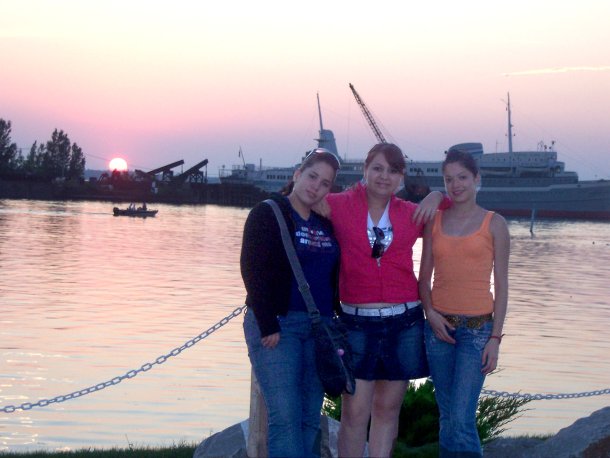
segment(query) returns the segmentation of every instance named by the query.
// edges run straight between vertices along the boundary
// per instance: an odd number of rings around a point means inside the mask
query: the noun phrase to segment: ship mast
[[[336,156],[339,157],[337,150],[336,142],[332,131],[328,129],[324,129],[323,126],[319,93],[317,93],[317,99],[320,125],[319,136],[317,140],[319,148],[324,148],[328,150]]]
[[[321,109],[319,95],[319,93],[317,93],[317,102],[319,114],[320,128],[320,132],[324,131],[323,130],[323,127]]]
[[[508,123],[508,152],[511,153],[513,152],[512,139],[513,134],[512,133],[512,128],[513,126],[511,122],[511,112],[510,99],[510,95],[511,94],[507,93],[507,101]]]

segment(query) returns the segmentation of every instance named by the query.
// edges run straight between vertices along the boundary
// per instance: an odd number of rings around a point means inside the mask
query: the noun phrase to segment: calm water
[[[154,206],[160,210],[157,218],[139,219],[111,216],[111,204],[98,202],[50,202],[0,199],[0,408],[62,395],[111,379],[169,352],[224,318],[243,302],[244,292],[238,266],[242,227],[249,210],[214,206]],[[527,219],[509,222],[513,247],[510,266],[511,296],[500,362],[501,370],[487,379],[486,388],[513,392],[560,393],[604,389],[610,387],[609,326],[610,228],[608,223],[539,221],[531,238]],[[250,369],[243,340],[240,315],[209,337],[165,363],[120,384],[80,398],[42,408],[0,414],[0,450],[71,449],[87,446],[169,445],[183,440],[193,443],[248,417]],[[569,400],[538,401],[529,404],[531,409],[511,425],[510,434],[551,433],[610,403],[609,395]]]

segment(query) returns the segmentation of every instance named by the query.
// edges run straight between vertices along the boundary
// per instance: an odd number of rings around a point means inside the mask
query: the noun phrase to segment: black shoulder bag
[[[352,368],[351,350],[347,338],[347,331],[337,316],[334,316],[330,323],[326,323],[321,320],[320,315],[303,272],[294,247],[284,218],[276,202],[268,198],[265,202],[272,207],[280,228],[284,246],[300,291],[304,299],[312,325],[312,332],[315,344],[317,370],[326,394],[332,397],[338,396],[345,392],[352,395],[355,390],[355,381]]]

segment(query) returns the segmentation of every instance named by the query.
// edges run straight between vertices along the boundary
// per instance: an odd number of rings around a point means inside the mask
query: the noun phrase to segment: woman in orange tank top
[[[453,203],[450,209],[437,212],[435,218],[426,225],[419,279],[419,290],[426,316],[425,335],[426,351],[440,414],[439,457],[483,457],[476,426],[476,412],[478,400],[486,375],[496,369],[508,299],[508,267],[510,239],[506,221],[499,215],[481,208],[476,202],[476,192],[481,180],[476,162],[468,152],[449,150],[442,168],[447,192]],[[490,287],[492,270],[494,281],[493,296]],[[434,271],[434,287],[431,280]]]

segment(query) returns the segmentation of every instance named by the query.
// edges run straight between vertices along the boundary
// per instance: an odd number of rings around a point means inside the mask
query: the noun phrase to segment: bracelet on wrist
[[[500,334],[502,335],[492,335],[488,338],[491,340],[492,339],[497,339],[499,344],[501,343],[502,339],[504,336],[504,334]]]

